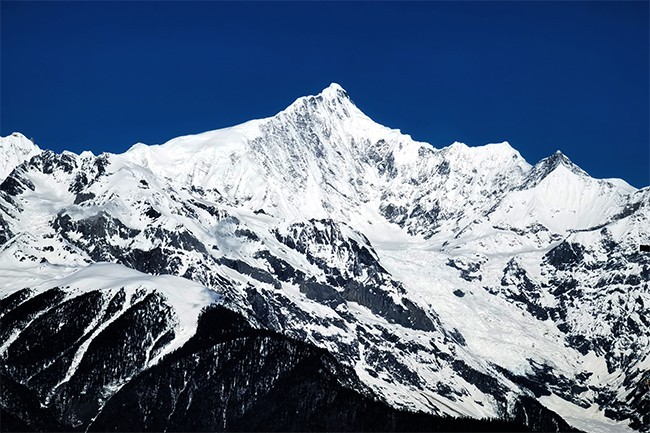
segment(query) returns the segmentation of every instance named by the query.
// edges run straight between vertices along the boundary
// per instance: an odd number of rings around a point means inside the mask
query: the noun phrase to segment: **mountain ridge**
[[[22,303],[34,301],[43,288],[67,281],[112,298],[128,283],[127,273],[115,270],[116,278],[103,285],[100,273],[85,281],[76,278],[108,261],[134,270],[143,279],[172,275],[183,289],[169,309],[170,318],[191,304],[192,283],[217,294],[223,305],[243,316],[256,328],[267,329],[326,350],[354,374],[379,399],[398,409],[466,417],[508,419],[539,404],[557,413],[573,427],[588,431],[643,430],[649,400],[643,392],[644,354],[650,343],[650,325],[644,320],[650,301],[648,286],[650,259],[638,253],[638,243],[648,241],[647,227],[650,212],[648,188],[635,191],[620,183],[593,179],[559,153],[531,167],[507,142],[475,148],[458,143],[439,150],[374,122],[355,107],[344,90],[334,83],[320,95],[300,98],[276,116],[220,130],[176,138],[157,146],[136,145],[123,154],[81,155],[44,151],[22,162],[0,183],[0,260],[2,301],[23,292],[24,298],[7,313],[20,318]],[[161,353],[172,353],[180,342],[159,329],[192,337],[174,322],[138,325]],[[11,364],[33,331],[27,314],[0,353]],[[121,386],[152,367],[147,361],[119,377],[99,371],[109,400]],[[25,380],[18,372],[2,371],[36,392],[60,392]],[[58,379],[88,380],[67,367]],[[125,306],[118,316],[138,323]],[[147,308],[161,308],[153,291]],[[45,319],[58,311],[48,307],[39,312]],[[99,334],[82,333],[92,344]]]

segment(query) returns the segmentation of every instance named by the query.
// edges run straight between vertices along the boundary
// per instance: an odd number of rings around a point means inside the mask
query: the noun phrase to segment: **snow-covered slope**
[[[16,166],[29,159],[34,155],[39,153],[40,149],[30,140],[20,133],[15,132],[7,137],[0,137],[0,154],[3,158],[0,158],[0,180],[4,180]]]
[[[0,187],[0,296],[9,314],[24,317],[0,353],[7,364],[15,365],[33,325],[27,307],[55,289],[81,291],[91,288],[106,301],[120,293],[144,291],[161,300],[150,307],[164,310],[165,323],[143,325],[157,357],[146,356],[128,375],[112,376],[93,406],[98,411],[131,377],[186,344],[201,309],[214,300],[245,317],[252,327],[272,331],[323,348],[361,380],[367,392],[397,408],[454,416],[512,419],[541,431],[575,427],[588,431],[648,430],[650,403],[646,388],[650,340],[649,305],[650,256],[637,251],[639,243],[650,243],[650,190],[636,190],[620,180],[595,180],[559,152],[531,166],[506,142],[471,148],[458,142],[440,150],[376,123],[359,110],[340,86],[333,84],[318,95],[300,98],[275,116],[216,131],[173,139],[162,145],[137,144],[121,156],[43,152],[18,162]],[[34,384],[17,370],[5,369],[4,373],[31,390],[47,405],[46,395],[61,395],[55,386]],[[112,320],[98,305],[88,320],[100,327]],[[63,382],[71,374],[68,366],[52,376]],[[51,370],[34,360],[32,376]],[[85,357],[83,345],[75,349],[77,363]],[[64,412],[62,422],[83,422]]]

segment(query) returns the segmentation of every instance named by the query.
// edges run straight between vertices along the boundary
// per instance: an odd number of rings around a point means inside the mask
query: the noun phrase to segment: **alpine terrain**
[[[360,111],[341,87],[334,83],[318,95],[300,98],[275,116],[224,129],[176,138],[161,145],[136,144],[123,154],[57,153],[40,149],[18,132],[0,139],[0,402],[3,430],[127,431],[302,430],[505,430],[613,432],[650,431],[650,254],[639,251],[640,244],[650,244],[650,188],[636,189],[619,179],[594,179],[559,151],[531,166],[506,142],[471,148],[459,142],[439,149],[374,122]]]

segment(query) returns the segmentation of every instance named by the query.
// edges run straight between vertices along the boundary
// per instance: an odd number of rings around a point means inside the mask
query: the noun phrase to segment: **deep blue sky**
[[[15,2],[1,1],[0,135],[21,131],[42,147],[57,150],[122,152],[136,142],[161,143],[173,137],[223,127],[274,114],[301,96],[316,93],[333,81],[343,85],[359,108],[375,120],[441,148],[457,140],[472,145],[508,140],[531,164],[559,149],[594,177],[621,177],[637,187],[650,185],[649,124],[649,2],[397,2],[248,2],[240,3],[218,2]]]

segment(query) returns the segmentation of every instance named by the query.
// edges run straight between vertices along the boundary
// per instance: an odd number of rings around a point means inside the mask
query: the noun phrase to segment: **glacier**
[[[0,181],[0,317],[3,321],[2,375],[24,393],[35,397],[57,423],[73,428],[101,429],[123,401],[132,401],[148,380],[182,381],[182,371],[171,377],[160,369],[189,368],[178,357],[197,344],[197,323],[216,306],[239,315],[237,332],[271,332],[322,350],[335,361],[339,384],[402,411],[475,419],[514,421],[532,430],[649,431],[650,327],[650,256],[639,251],[639,244],[650,243],[650,188],[636,189],[620,179],[594,179],[559,151],[531,165],[507,142],[471,147],[458,142],[440,149],[377,123],[364,114],[337,83],[317,95],[302,97],[276,115],[224,129],[175,138],[161,145],[136,144],[120,155],[43,151],[19,133],[0,139],[3,163]],[[138,428],[183,428],[172,414],[146,415]],[[227,429],[241,422],[241,413],[224,410],[200,429]],[[250,383],[233,388],[232,393],[269,393],[270,387],[251,388]],[[101,352],[125,361],[124,366],[97,364]],[[191,359],[220,359],[227,352],[203,350]],[[4,411],[21,414],[10,394],[0,400]],[[50,335],[56,351],[45,349],[47,341],[35,340],[36,331]],[[124,350],[112,346],[108,336],[126,344]],[[80,310],[84,326],[71,326]]]

